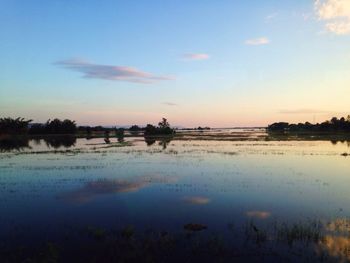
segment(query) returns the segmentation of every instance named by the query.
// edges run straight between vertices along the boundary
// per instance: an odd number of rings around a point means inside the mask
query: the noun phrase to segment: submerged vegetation
[[[295,124],[290,124],[286,122],[280,122],[274,123],[268,126],[268,131],[273,132],[287,132],[291,133],[296,132],[328,132],[326,133],[333,132],[350,132],[350,115],[348,115],[347,118],[342,117],[339,119],[336,117],[334,117],[330,120],[328,120],[324,122],[315,124],[311,124],[310,122]]]

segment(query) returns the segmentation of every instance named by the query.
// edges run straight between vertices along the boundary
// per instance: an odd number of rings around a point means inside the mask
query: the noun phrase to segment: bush
[[[145,129],[145,135],[170,135],[175,133],[175,130],[171,128],[169,122],[168,124],[167,119],[163,118],[161,122],[158,123],[158,127],[155,126],[148,123]]]

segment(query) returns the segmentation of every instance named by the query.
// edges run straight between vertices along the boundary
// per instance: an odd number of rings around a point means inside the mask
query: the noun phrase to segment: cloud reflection
[[[271,216],[271,213],[267,211],[247,211],[246,214],[249,218],[250,217],[261,219],[265,219]]]
[[[148,186],[154,183],[167,183],[175,181],[173,178],[166,178],[162,176],[156,175],[150,176],[142,176],[128,180],[124,179],[106,179],[87,182],[82,188],[61,194],[58,198],[69,202],[76,203],[85,203],[90,201],[102,195],[118,193],[123,193],[136,192],[143,188]]]
[[[317,250],[319,254],[323,253],[325,251],[332,257],[336,258],[338,262],[350,262],[350,240],[349,236],[350,230],[350,220],[345,218],[339,218],[332,221],[325,226],[325,230],[327,233],[323,238],[319,245]]]
[[[326,250],[330,256],[331,256],[336,258],[340,260],[337,262],[346,262],[350,261],[350,241],[349,237],[341,236],[336,236],[328,235],[326,236],[325,236],[321,243],[321,249]]]
[[[190,204],[199,205],[205,205],[209,203],[210,201],[210,199],[206,197],[198,196],[194,196],[190,197],[185,197],[182,199],[186,202]]]
[[[332,232],[337,232],[346,233],[346,234],[350,233],[350,220],[345,218],[339,218],[332,221],[326,226],[326,230]]]

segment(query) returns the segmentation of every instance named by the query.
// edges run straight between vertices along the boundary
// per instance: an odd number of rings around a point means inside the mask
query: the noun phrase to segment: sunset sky
[[[156,123],[162,117],[167,117],[171,124],[190,127],[195,126],[227,127],[242,126],[263,126],[275,121],[304,122],[322,121],[332,116],[350,115],[350,0],[272,0],[264,1],[226,0],[146,1],[34,0],[0,0],[0,117],[25,117],[41,122],[54,117],[75,119],[79,125],[122,125]]]

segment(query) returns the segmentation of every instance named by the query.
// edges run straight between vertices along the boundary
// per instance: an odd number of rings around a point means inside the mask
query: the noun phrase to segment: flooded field
[[[110,143],[106,144],[104,138],[79,138],[65,137],[38,139],[27,139],[3,142],[0,146],[0,259],[4,262],[26,261],[35,262],[66,262],[73,258],[91,262],[101,256],[121,262],[136,262],[137,256],[149,261],[175,262],[189,258],[224,261],[282,261],[299,262],[303,261],[346,262],[350,260],[350,155],[350,142],[315,138],[310,139],[269,137],[263,130],[222,130],[201,132],[182,131],[173,138],[146,138],[131,135],[121,140],[110,138]]]

